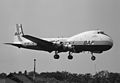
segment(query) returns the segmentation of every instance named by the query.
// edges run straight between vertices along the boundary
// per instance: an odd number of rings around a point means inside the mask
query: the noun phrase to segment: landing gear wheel
[[[54,59],[59,59],[60,56],[58,55],[58,51],[55,51]]]
[[[71,56],[70,54],[68,57],[69,60],[72,60],[73,58],[72,54]]]
[[[73,59],[72,52],[69,51],[68,59],[71,60]]]
[[[92,56],[91,59],[93,61],[97,58],[94,56]]]
[[[54,55],[54,59],[59,59],[60,56],[58,55]]]

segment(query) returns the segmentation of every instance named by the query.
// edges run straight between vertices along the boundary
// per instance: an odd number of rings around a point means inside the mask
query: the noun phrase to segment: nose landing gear
[[[93,54],[94,53],[90,53],[92,54],[91,60],[93,61],[97,59],[96,58]]]

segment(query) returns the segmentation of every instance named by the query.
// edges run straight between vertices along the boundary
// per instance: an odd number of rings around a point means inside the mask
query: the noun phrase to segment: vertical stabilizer
[[[24,35],[22,27],[22,24],[16,24],[16,30],[14,40],[14,42],[18,43],[17,42],[19,43],[23,41],[22,38],[23,34]]]
[[[16,31],[15,35],[24,35],[23,31],[22,24],[16,24],[16,28],[17,32]]]

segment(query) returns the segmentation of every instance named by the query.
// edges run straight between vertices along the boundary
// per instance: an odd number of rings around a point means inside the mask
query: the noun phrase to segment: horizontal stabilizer
[[[23,45],[19,44],[9,43],[4,43],[4,44],[16,46],[17,47],[19,48]]]

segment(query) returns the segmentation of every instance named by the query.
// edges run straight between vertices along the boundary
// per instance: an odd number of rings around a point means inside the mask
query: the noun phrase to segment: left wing
[[[55,44],[51,42],[38,38],[28,35],[23,35],[23,37],[37,44],[37,46],[38,46],[43,49],[40,49],[46,51],[51,52],[55,50]]]

